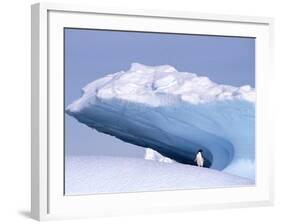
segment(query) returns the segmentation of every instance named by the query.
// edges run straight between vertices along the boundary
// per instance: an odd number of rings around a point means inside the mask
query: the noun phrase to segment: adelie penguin
[[[196,162],[197,166],[202,167],[204,166],[204,163],[203,150],[199,149],[197,153],[194,161]]]

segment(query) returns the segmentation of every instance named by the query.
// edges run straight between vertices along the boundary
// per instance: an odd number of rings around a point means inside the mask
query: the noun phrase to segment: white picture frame
[[[273,201],[273,161],[272,157],[273,147],[270,138],[272,124],[269,105],[273,75],[272,69],[273,27],[273,19],[269,18],[207,14],[198,13],[115,9],[104,9],[88,6],[42,3],[38,3],[31,6],[32,24],[32,141],[31,158],[32,162],[31,177],[31,214],[34,219],[41,220],[122,215],[174,211],[184,211],[190,209],[196,209],[255,206],[271,205]],[[202,34],[238,36],[250,36],[256,38],[256,89],[257,93],[256,116],[256,185],[251,187],[206,189],[151,192],[91,195],[75,196],[65,196],[63,190],[63,128],[62,124],[63,120],[61,110],[63,103],[62,91],[63,75],[63,27],[98,28],[118,30],[156,31],[161,32],[169,31]]]

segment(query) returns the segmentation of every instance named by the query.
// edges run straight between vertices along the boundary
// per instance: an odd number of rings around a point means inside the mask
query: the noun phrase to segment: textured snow
[[[94,81],[82,89],[86,95],[94,93],[96,97],[103,99],[119,99],[129,101],[142,103],[154,106],[166,105],[171,101],[167,100],[167,95],[173,96],[190,103],[195,104],[219,100],[243,99],[251,102],[255,102],[255,90],[248,85],[240,87],[235,87],[227,85],[220,85],[213,82],[207,77],[203,76],[197,76],[196,74],[185,72],[179,72],[173,67],[169,65],[155,66],[155,67],[143,65],[138,63],[133,63],[130,69],[126,72],[123,71],[108,75],[100,79]],[[71,110],[79,110],[81,105],[83,107],[83,100],[87,99],[82,98],[72,105]],[[160,97],[161,94],[166,94],[164,98]]]
[[[149,148],[145,150],[145,157],[143,157],[147,160],[150,160],[155,161],[167,163],[171,163],[175,162],[171,159],[162,155],[156,151],[152,149],[149,149]]]
[[[65,169],[65,191],[66,195],[76,195],[102,193],[127,192],[135,192],[167,190],[188,189],[222,187],[233,187],[254,185],[254,182],[248,179],[228,174],[223,172],[210,169],[176,163],[172,164],[146,160],[139,158],[106,157],[98,156],[72,156],[66,158]]]
[[[128,71],[123,71],[108,75],[92,82],[83,88],[83,96],[66,107],[67,113],[86,125],[99,131],[116,137],[126,142],[154,150],[166,157],[178,162],[188,164],[194,164],[194,158],[198,149],[203,148],[206,166],[218,170],[224,170],[229,173],[255,179],[255,90],[248,85],[239,87],[218,84],[205,77],[186,72],[178,72],[174,67],[167,65],[152,67],[134,63]]]

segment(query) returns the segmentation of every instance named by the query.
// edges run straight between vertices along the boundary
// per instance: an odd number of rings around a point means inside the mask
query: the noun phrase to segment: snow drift
[[[248,179],[225,173],[216,170],[204,168],[199,168],[195,166],[185,165],[178,163],[171,163],[173,164],[146,160],[139,158],[109,157],[103,156],[69,156],[65,162],[65,195],[72,195],[90,194],[103,193],[139,192],[149,191],[170,190],[189,189],[227,187],[240,187],[253,186],[254,182]]]
[[[208,78],[185,72],[178,72],[174,67],[167,65],[153,67],[134,63],[128,71],[123,71],[108,75],[93,82],[84,87],[82,97],[67,106],[66,112],[88,126],[102,132],[116,137],[126,142],[147,148],[151,148],[164,156],[180,163],[189,164],[194,164],[194,157],[199,148],[203,149],[206,167],[221,170],[237,175],[254,179],[255,173],[255,90],[249,86],[237,87],[215,83]]]
[[[152,149],[147,148],[145,151],[145,155],[144,158],[145,160],[149,160],[161,162],[166,163],[171,163],[175,162],[171,159],[167,157],[165,157],[156,151]]]

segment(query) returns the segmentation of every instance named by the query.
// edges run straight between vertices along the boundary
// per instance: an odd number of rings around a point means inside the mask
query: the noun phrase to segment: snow
[[[223,172],[210,169],[176,163],[164,163],[146,160],[139,158],[130,158],[98,156],[71,156],[66,158],[65,169],[65,191],[66,195],[76,195],[101,193],[134,192],[155,191],[166,190],[190,189],[224,187],[238,187],[254,185],[254,182],[248,179],[224,173]]]
[[[159,161],[157,162],[171,163],[176,162],[171,159],[162,155],[156,151],[152,149],[148,148],[147,150],[146,148],[145,155],[144,159],[146,160]]]
[[[213,169],[222,170],[235,175],[255,179],[255,89],[248,85],[239,87],[218,84],[212,81],[207,77],[185,72],[179,72],[173,67],[168,65],[156,66],[149,66],[133,63],[128,71],[121,71],[104,77],[94,81],[83,88],[83,95],[66,108],[67,114],[74,117],[80,122],[103,133],[108,134],[129,143],[154,150],[162,155],[180,163],[189,164],[194,164],[194,158],[198,149],[202,149],[205,160],[205,165]]]
[[[224,172],[231,173],[239,173],[240,170],[242,170],[244,171],[243,176],[247,178],[254,179],[253,176],[255,176],[255,162],[251,161],[253,160],[245,159],[241,159],[239,160],[238,160],[234,163],[230,164],[227,168],[224,169]]]
[[[93,90],[97,91],[97,96],[105,99],[114,98],[118,98],[135,102],[137,101],[151,105],[158,106],[166,102],[157,101],[157,94],[164,93],[179,97],[184,101],[195,104],[208,102],[217,100],[234,99],[243,99],[251,102],[255,102],[255,90],[248,85],[240,87],[236,87],[225,85],[220,85],[213,82],[207,77],[204,76],[200,77],[195,74],[186,72],[179,72],[173,67],[168,65],[156,66],[155,67],[143,65],[137,63],[133,63],[127,72],[119,72],[105,77],[105,78],[95,81],[87,86],[84,90],[93,92]],[[152,102],[151,98],[156,98]]]

